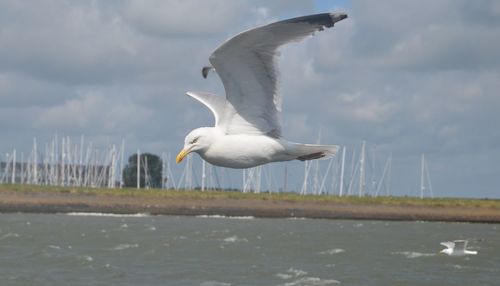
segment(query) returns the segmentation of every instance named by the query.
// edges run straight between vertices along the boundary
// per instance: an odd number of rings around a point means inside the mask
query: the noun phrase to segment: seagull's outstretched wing
[[[185,94],[197,100],[203,104],[211,110],[215,118],[215,126],[218,126],[221,120],[221,119],[225,112],[224,111],[226,107],[226,100],[224,97],[213,94],[206,92],[198,92],[190,91]]]
[[[278,47],[292,41],[298,41],[315,32],[331,27],[340,20],[347,18],[347,14],[339,13],[325,13],[294,18],[270,24],[253,29],[245,31],[229,39],[216,49],[210,57],[210,61],[223,82],[229,107],[225,110],[224,121],[220,123],[225,125],[227,134],[243,133],[270,134],[278,137],[281,132],[281,125],[279,121],[279,113],[281,109],[281,98],[277,89],[278,73],[276,62]]]
[[[458,251],[464,251],[466,249],[467,243],[469,241],[465,240],[455,240],[454,243],[454,249]]]
[[[453,249],[455,247],[455,243],[450,241],[446,241],[448,242],[441,242],[440,244],[450,249]]]

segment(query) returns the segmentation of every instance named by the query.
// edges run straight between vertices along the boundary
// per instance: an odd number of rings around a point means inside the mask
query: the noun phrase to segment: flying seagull
[[[454,240],[452,243],[451,241],[445,242],[441,242],[441,245],[448,247],[440,251],[440,253],[446,254],[452,256],[477,255],[477,251],[473,251],[469,250],[466,249],[468,241],[466,240]]]
[[[232,168],[248,168],[272,162],[295,160],[310,160],[331,157],[337,153],[339,145],[318,145],[293,143],[283,138],[281,132],[280,114],[281,110],[281,96],[278,91],[277,49],[286,43],[298,41],[319,31],[332,27],[337,22],[348,17],[344,13],[322,13],[294,18],[273,23],[242,32],[231,38],[218,47],[211,55],[209,59],[212,66],[202,68],[202,74],[205,78],[212,69],[218,74],[225,88],[226,98],[206,92],[187,92],[187,95],[199,101],[211,110],[215,118],[215,126],[194,129],[186,136],[184,146],[176,158],[177,163],[181,162],[189,153],[196,152],[206,161],[214,165]]]

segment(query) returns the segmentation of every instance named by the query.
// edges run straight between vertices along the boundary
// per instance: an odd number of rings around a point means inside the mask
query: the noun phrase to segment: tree
[[[148,186],[152,188],[162,188],[162,175],[163,163],[160,157],[156,155],[148,153],[143,153],[145,154],[140,154],[140,187],[143,188]],[[123,170],[123,175],[124,187],[137,187],[137,154],[132,154],[128,159],[128,163]]]

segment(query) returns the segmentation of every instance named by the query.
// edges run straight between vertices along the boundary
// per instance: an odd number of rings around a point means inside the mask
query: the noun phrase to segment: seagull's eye
[[[199,138],[200,137],[198,137],[194,138],[194,139],[190,141],[190,144],[193,144],[197,142]]]

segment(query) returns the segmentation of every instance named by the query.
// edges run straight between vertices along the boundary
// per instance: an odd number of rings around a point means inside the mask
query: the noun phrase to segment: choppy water
[[[130,216],[46,214],[0,214],[0,285],[194,285],[211,286],[234,285],[482,285],[500,285],[500,225],[478,224],[327,220],[229,218],[217,217]],[[479,252],[477,256],[453,257],[435,254],[441,249],[440,241],[470,238],[469,247]]]

